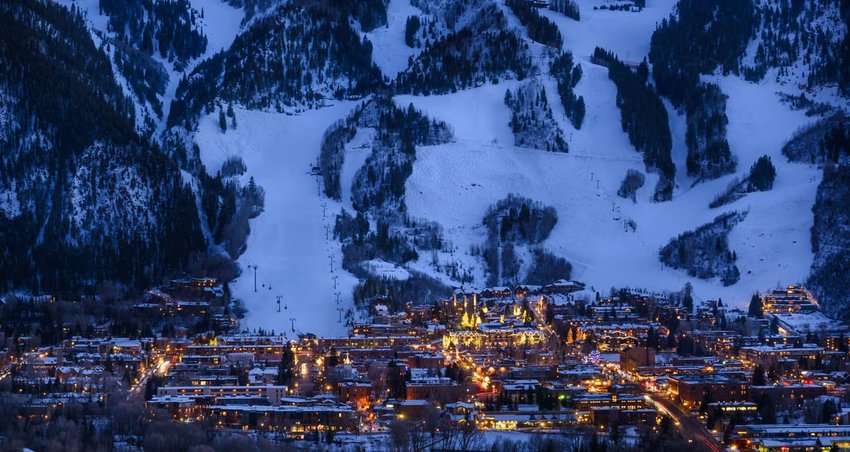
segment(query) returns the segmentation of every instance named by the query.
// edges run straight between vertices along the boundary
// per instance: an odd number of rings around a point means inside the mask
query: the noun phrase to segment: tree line
[[[149,55],[157,54],[164,59],[174,62],[177,70],[182,70],[188,61],[204,53],[208,40],[196,22],[200,17],[200,13],[194,9],[188,0],[99,0],[99,13],[108,16],[108,31],[115,33],[117,39]]]
[[[529,37],[533,40],[537,42],[560,50],[564,42],[562,36],[557,26],[547,18],[540,15],[536,8],[528,0],[506,0],[505,3],[517,17],[522,25],[526,27]]]
[[[168,275],[186,270],[193,255],[207,251],[192,190],[184,184],[178,167],[165,150],[136,133],[134,107],[115,80],[107,54],[95,45],[78,9],[33,0],[0,5],[0,62],[6,69],[0,76],[11,97],[22,100],[11,105],[15,131],[2,140],[3,156],[0,160],[0,186],[14,186],[20,211],[0,213],[0,287],[72,293],[91,289],[98,281],[115,280],[130,288],[146,287]]]
[[[504,100],[511,111],[511,128],[514,135],[515,145],[522,147],[533,148],[554,152],[568,152],[569,148],[561,129],[555,120],[543,86],[538,80],[532,80],[521,84],[514,93],[507,89]]]
[[[509,30],[505,16],[494,4],[481,10],[469,26],[447,34],[426,47],[405,72],[400,73],[395,82],[396,93],[407,93],[416,95],[443,94],[509,78],[521,80],[527,76],[532,65],[527,45],[514,30]]]

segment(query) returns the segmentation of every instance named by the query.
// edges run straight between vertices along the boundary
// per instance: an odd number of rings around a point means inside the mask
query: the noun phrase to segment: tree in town
[[[750,301],[748,311],[748,317],[761,318],[763,315],[763,307],[761,298],[760,294],[757,292],[753,294],[753,295]]]
[[[295,356],[291,347],[284,347],[284,349],[281,357],[281,361],[278,368],[278,374],[276,378],[276,384],[279,385],[289,386],[293,384],[294,376]]]
[[[752,384],[754,386],[761,386],[766,385],[765,370],[761,365],[757,365],[753,373]]]

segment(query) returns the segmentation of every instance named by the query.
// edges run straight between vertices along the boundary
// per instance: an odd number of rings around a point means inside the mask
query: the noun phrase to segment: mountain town
[[[167,450],[177,444],[186,449],[212,439],[217,449],[230,450],[238,444],[288,449],[449,450],[515,450],[519,447],[576,450],[686,450],[835,450],[850,446],[850,326],[826,317],[806,287],[791,285],[754,295],[746,312],[726,306],[721,299],[695,304],[687,287],[680,292],[663,294],[625,288],[603,295],[578,282],[564,280],[542,286],[495,287],[477,291],[457,290],[450,298],[396,310],[384,296],[368,300],[369,322],[350,324],[346,336],[326,337],[282,331],[239,331],[234,306],[215,279],[178,280],[148,292],[145,301],[127,307],[143,329],[122,328],[120,318],[84,326],[54,318],[55,330],[32,336],[15,335],[14,328],[73,310],[85,302],[48,299],[6,299],[4,305],[0,383],[4,431],[0,441],[4,448],[35,440],[49,446],[59,432],[77,448],[83,440],[125,450]],[[57,345],[42,345],[50,334],[59,334]]]
[[[490,451],[500,452],[738,451],[823,452],[850,448],[850,0],[2,0],[0,4],[0,450],[30,452]]]

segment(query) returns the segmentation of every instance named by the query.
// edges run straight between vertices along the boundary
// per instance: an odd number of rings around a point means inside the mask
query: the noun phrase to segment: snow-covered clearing
[[[372,259],[374,260],[367,261],[362,264],[365,269],[370,273],[379,277],[403,281],[409,279],[410,273],[405,269],[390,262],[387,262],[381,259]]]
[[[421,11],[410,4],[410,0],[391,0],[387,7],[387,25],[377,28],[366,34],[373,45],[373,60],[385,76],[392,78],[396,77],[398,73],[406,69],[408,65],[408,59],[416,54],[419,50],[407,46],[404,42],[404,36],[407,17],[422,15]]]
[[[243,10],[230,6],[227,2],[221,1],[195,0],[190,0],[192,7],[204,16],[200,21],[200,25],[208,41],[206,52],[196,61],[202,61],[220,51],[228,48],[232,43],[239,32],[244,14]]]
[[[235,296],[243,300],[249,312],[242,327],[291,332],[290,318],[295,318],[295,331],[328,336],[338,335],[347,331],[343,323],[339,323],[335,292],[340,292],[341,308],[348,310],[352,305],[352,289],[357,279],[340,269],[341,255],[339,243],[326,234],[326,225],[332,230],[335,216],[341,206],[320,195],[316,178],[309,173],[318,156],[322,134],[332,123],[348,114],[354,107],[354,102],[339,102],[331,106],[297,115],[291,115],[235,109],[239,128],[221,133],[216,114],[202,117],[196,137],[204,163],[213,174],[228,156],[242,156],[249,173],[265,191],[265,211],[250,223],[251,229],[246,253],[238,259],[243,274],[231,284]],[[283,296],[282,311],[277,313],[277,296]],[[254,276],[253,265],[257,265],[257,292],[254,292]]]
[[[572,52],[577,61],[589,60],[596,46],[615,52],[623,61],[639,62],[648,54],[652,34],[659,23],[670,15],[678,0],[647,0],[647,7],[641,12],[594,10],[592,7],[611,3],[601,0],[575,0],[580,9],[581,21],[576,21],[562,14],[543,8],[539,9],[540,13],[554,22],[560,29],[564,39],[564,46]]]

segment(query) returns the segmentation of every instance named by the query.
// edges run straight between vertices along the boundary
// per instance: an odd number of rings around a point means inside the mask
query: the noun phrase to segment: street
[[[170,360],[166,359],[162,359],[157,367],[152,367],[148,369],[143,377],[139,381],[139,382],[131,387],[128,392],[127,399],[131,400],[140,396],[144,397],[144,388],[149,378],[155,373],[159,376],[166,375],[172,364]]]
[[[716,452],[720,452],[724,450],[711,433],[698,418],[682,410],[678,405],[659,394],[649,394],[645,396],[658,410],[667,414],[673,419],[677,428],[681,433],[683,437],[691,442],[695,442],[706,449]]]

